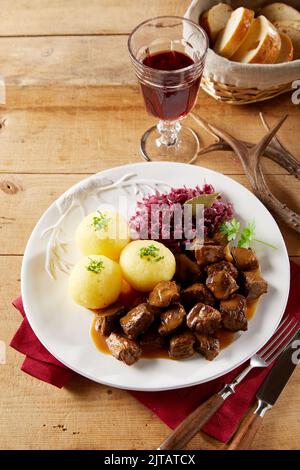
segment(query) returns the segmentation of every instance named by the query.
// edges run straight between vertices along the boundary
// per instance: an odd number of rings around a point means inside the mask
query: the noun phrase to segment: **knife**
[[[262,422],[262,419],[267,411],[273,407],[292,374],[299,361],[300,357],[296,348],[300,346],[300,332],[283,352],[277,362],[273,367],[257,393],[256,397],[258,402],[257,407],[254,412],[249,413],[227,447],[227,450],[245,450],[249,449],[254,438]]]

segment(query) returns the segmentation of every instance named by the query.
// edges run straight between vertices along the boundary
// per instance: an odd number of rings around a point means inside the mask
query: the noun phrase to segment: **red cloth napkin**
[[[133,396],[150,409],[173,429],[192,411],[200,404],[215,392],[219,391],[223,384],[230,381],[245,365],[243,365],[233,371],[213,381],[193,387],[163,392],[130,392]],[[61,388],[76,374],[67,368],[51,355],[38,340],[30,326],[25,314],[21,298],[20,297],[12,303],[20,312],[24,318],[22,323],[11,342],[13,348],[26,355],[21,370],[41,380]],[[205,426],[203,430],[208,434],[223,442],[227,441],[235,431],[241,419],[255,398],[256,392],[270,370],[270,368],[253,370],[237,389],[237,393],[228,399],[220,409]],[[293,315],[300,320],[300,297],[299,293],[300,277],[300,266],[291,262],[291,285],[289,298],[285,314]]]
[[[11,341],[10,346],[26,356],[21,368],[21,370],[41,380],[61,388],[67,384],[72,377],[77,374],[66,367],[52,355],[48,351],[37,338],[28,321],[25,313],[21,297],[18,297],[13,303],[14,307],[23,315],[23,320],[20,326]]]

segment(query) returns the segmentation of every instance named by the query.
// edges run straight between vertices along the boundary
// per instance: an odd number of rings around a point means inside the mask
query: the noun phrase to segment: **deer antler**
[[[280,141],[278,137],[275,135],[270,143],[269,147],[266,150],[265,155],[284,168],[292,175],[293,175],[300,180],[300,162],[296,159],[294,157],[286,148]],[[260,117],[263,124],[266,130],[269,131],[270,129],[269,125],[268,125],[262,112],[259,113]],[[267,154],[269,150],[269,155]]]
[[[300,179],[300,164],[282,145],[276,136],[276,134],[286,120],[287,116],[285,116],[274,126],[270,130],[262,114],[261,118],[268,131],[261,141],[256,145],[237,139],[225,131],[209,123],[197,115],[191,112],[191,115],[198,124],[208,132],[217,138],[217,142],[201,150],[198,154],[198,156],[212,151],[232,149],[239,157],[244,169],[245,173],[249,179],[254,193],[284,222],[300,234],[300,215],[295,213],[273,195],[266,182],[261,167],[260,162],[263,155],[267,156],[280,165],[287,169],[289,173]]]
[[[288,171],[292,175],[299,179],[300,179],[300,162],[294,158],[292,154],[284,147],[275,135],[268,147],[264,150],[264,156],[270,159]],[[231,146],[221,138],[217,137],[207,126],[207,122],[193,113],[190,114],[198,124],[217,139],[216,143],[206,147],[199,151],[198,154],[188,163],[194,163],[199,156],[215,151],[225,151],[232,150]],[[266,129],[269,130],[269,128],[262,113],[260,113],[260,117]],[[250,150],[255,144],[241,140]]]

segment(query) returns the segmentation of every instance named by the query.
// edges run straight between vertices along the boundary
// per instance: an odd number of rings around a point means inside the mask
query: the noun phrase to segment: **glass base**
[[[169,145],[163,141],[162,135],[158,130],[157,126],[153,126],[145,132],[141,139],[140,149],[143,159],[147,161],[172,161],[186,163],[191,163],[195,160],[200,149],[200,142],[196,133],[191,129],[184,126],[180,126],[180,129],[174,141],[171,140]]]

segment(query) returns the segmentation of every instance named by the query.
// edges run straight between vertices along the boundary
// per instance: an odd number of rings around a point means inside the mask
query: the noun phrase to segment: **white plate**
[[[70,189],[49,207],[37,224],[28,242],[24,256],[21,276],[23,301],[29,322],[37,336],[46,348],[59,360],[74,371],[97,382],[126,389],[149,391],[164,390],[190,386],[211,380],[228,372],[245,361],[261,347],[273,333],[280,321],[286,305],[290,281],[289,261],[284,241],[275,220],[259,200],[243,186],[228,177],[205,168],[175,163],[158,163],[133,164],[110,169],[85,179]],[[53,251],[59,242],[59,238],[64,238],[67,242],[66,258],[75,260],[81,257],[73,241],[74,230],[83,216],[83,212],[87,213],[97,208],[103,202],[115,203],[120,195],[126,196],[133,210],[135,201],[141,198],[142,192],[147,193],[156,189],[165,190],[170,185],[174,187],[202,185],[205,181],[210,183],[228,199],[233,202],[236,217],[245,223],[255,220],[257,237],[276,246],[276,251],[258,244],[254,246],[260,259],[262,274],[269,284],[269,293],[262,298],[255,316],[249,323],[248,331],[240,334],[232,344],[223,350],[213,362],[206,361],[198,355],[183,361],[173,361],[165,359],[143,359],[131,367],[127,366],[110,356],[98,351],[91,340],[89,332],[92,316],[89,312],[73,303],[68,294],[68,276],[56,269],[57,275],[56,280],[51,279],[45,269],[45,261],[49,267],[53,261]],[[48,227],[52,227],[46,234],[42,235]]]

